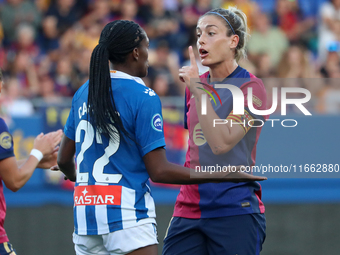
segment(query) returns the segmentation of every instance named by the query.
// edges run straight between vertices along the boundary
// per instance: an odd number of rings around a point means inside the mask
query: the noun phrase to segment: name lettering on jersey
[[[74,202],[75,206],[86,205],[121,205],[121,192],[122,188],[121,186],[111,185],[106,186],[98,185],[90,185],[88,186],[79,186],[75,187],[74,198]]]
[[[0,146],[4,148],[4,149],[8,149],[11,148],[12,144],[12,137],[9,132],[4,132],[0,134]]]
[[[152,117],[151,124],[152,128],[157,131],[162,132],[163,125],[163,121],[161,116],[160,114],[156,114]]]
[[[81,118],[81,117],[85,115],[87,112],[87,106],[85,101],[81,107],[80,106],[78,110],[79,118],[80,120]]]

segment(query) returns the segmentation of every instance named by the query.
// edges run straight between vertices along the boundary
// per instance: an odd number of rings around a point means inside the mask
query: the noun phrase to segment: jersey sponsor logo
[[[4,149],[8,149],[11,148],[12,144],[12,137],[9,132],[4,132],[0,134],[0,146],[4,148]]]
[[[144,92],[145,93],[149,95],[150,96],[155,96],[156,94],[152,89],[148,88],[146,88]]]
[[[152,118],[151,124],[153,129],[157,131],[162,132],[163,125],[163,121],[161,115],[159,114],[155,114]]]
[[[200,146],[205,144],[206,142],[206,140],[204,136],[203,131],[199,122],[198,125],[197,123],[194,129],[193,142],[194,140],[195,145]]]
[[[100,185],[90,185],[88,186],[76,186],[74,194],[74,202],[75,206],[86,205],[121,205],[121,196],[122,188],[121,186],[111,185],[106,186]]]
[[[250,207],[250,202],[245,202],[241,203],[241,206],[244,207]]]

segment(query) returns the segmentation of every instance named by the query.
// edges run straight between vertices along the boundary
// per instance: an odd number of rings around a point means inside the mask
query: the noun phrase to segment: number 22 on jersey
[[[80,151],[76,159],[77,165],[77,176],[76,183],[87,183],[89,178],[89,173],[87,172],[84,173],[80,172],[80,165],[84,158],[84,154],[90,147],[95,141],[98,144],[102,144],[102,136],[98,132],[94,133],[94,129],[90,122],[85,120],[81,120],[78,125],[76,131],[76,143],[82,142]],[[112,155],[116,153],[119,147],[120,142],[120,138],[118,135],[117,141],[113,141],[110,139],[109,144],[105,149],[104,154],[96,160],[93,166],[92,171],[92,175],[96,182],[105,183],[117,183],[122,179],[122,174],[110,174],[104,173],[104,167],[109,163],[109,159]],[[81,136],[81,131],[84,131],[85,133],[83,141],[80,140]],[[117,129],[113,126],[111,126],[113,130],[117,131]]]

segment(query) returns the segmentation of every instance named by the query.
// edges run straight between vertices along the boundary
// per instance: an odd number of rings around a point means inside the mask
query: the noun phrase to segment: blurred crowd
[[[106,23],[119,19],[132,20],[140,24],[148,34],[150,41],[149,59],[150,65],[148,76],[144,80],[147,85],[156,91],[159,96],[183,96],[184,86],[178,78],[178,69],[182,66],[188,64],[188,46],[196,44],[195,26],[200,16],[214,7],[236,6],[247,15],[249,28],[248,59],[242,60],[240,64],[258,77],[262,78],[270,96],[273,87],[292,86],[307,88],[313,94],[308,106],[311,111],[317,113],[340,113],[340,84],[337,80],[340,76],[340,0],[162,0],[0,0],[0,66],[4,73],[5,82],[1,98],[1,111],[12,116],[29,115],[34,112],[33,100],[38,98],[47,102],[61,102],[66,97],[72,97],[76,90],[88,79],[90,58],[93,48],[97,45],[101,30]],[[204,72],[205,67],[200,66],[200,72]]]

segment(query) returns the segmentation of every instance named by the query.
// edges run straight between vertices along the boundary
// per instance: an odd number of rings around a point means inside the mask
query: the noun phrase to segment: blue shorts
[[[178,255],[182,254],[189,255],[259,255],[262,249],[262,245],[265,239],[266,220],[264,214],[245,214],[247,215],[227,216],[227,217],[200,219],[191,219],[176,217],[172,219],[164,241],[163,255]]]
[[[16,253],[12,246],[9,242],[3,242],[5,243],[1,243],[0,246],[0,255],[16,255]]]

